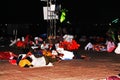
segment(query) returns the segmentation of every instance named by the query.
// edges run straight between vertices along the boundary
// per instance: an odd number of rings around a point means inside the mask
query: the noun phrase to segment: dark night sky
[[[73,15],[72,17],[74,17],[75,21],[78,20],[85,22],[94,22],[92,23],[97,22],[104,22],[105,19],[110,19],[116,17],[120,17],[120,9],[119,9],[120,7],[118,3],[114,0],[112,0],[114,1],[110,0],[108,2],[105,0],[104,1],[100,0],[92,1],[94,0],[90,1],[92,0],[76,0],[72,2],[71,0],[71,3],[69,3],[68,7],[71,11],[72,16]],[[70,7],[71,5],[71,9]]]
[[[94,0],[96,1],[92,0],[93,1],[89,0],[68,0],[70,1],[66,0],[60,0],[58,1],[62,4],[62,8],[64,8],[68,9],[69,13],[68,11],[68,16],[70,21],[75,22],[75,21],[77,22],[81,21],[80,22],[90,23],[103,22],[107,20],[105,19],[110,19],[116,17],[120,17],[120,11],[119,7],[120,7],[117,1],[113,0],[112,2],[112,0],[108,0],[108,2],[104,0],[103,1],[101,0]],[[9,0],[8,3],[8,22],[13,22],[13,23],[16,22],[21,23],[19,22],[27,23],[31,23],[36,21],[36,23],[39,23],[43,18],[43,14],[42,10],[43,2],[42,2],[39,0],[22,0],[24,1],[20,0]],[[12,17],[12,21],[11,20]]]
[[[68,10],[67,16],[67,20],[71,22],[72,26],[76,26],[78,27],[82,25],[80,24],[93,24],[100,23],[98,24],[104,23],[108,23],[112,21],[113,19],[118,18],[120,17],[120,7],[119,2],[116,1],[118,0],[59,0],[57,1],[61,4],[62,8],[64,8]],[[45,24],[43,18],[43,6],[46,6],[46,2],[42,2],[39,0],[9,0],[8,3],[8,23],[12,24],[17,23],[21,23],[19,24],[26,23],[31,23],[29,24],[35,23],[43,25]]]

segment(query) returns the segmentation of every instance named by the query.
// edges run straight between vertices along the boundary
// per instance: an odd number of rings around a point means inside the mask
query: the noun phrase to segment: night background
[[[120,7],[119,3],[115,0],[106,0],[108,1],[102,0],[91,0],[93,1],[87,0],[56,0],[57,4],[61,4],[61,8],[64,9],[68,9],[66,22],[63,23],[62,22],[62,27],[66,27],[68,31],[69,30],[73,30],[72,31],[72,33],[82,35],[104,35],[105,33],[109,28],[109,23],[110,23],[115,19],[120,17],[120,11],[119,7]],[[43,19],[43,6],[46,6],[46,2],[38,0],[9,0],[8,3],[8,16],[7,18],[9,26],[14,27],[10,24],[13,24],[18,26],[20,30],[19,33],[23,34],[22,33],[22,32],[27,34],[27,32],[29,33],[30,32],[38,34],[45,33],[47,29],[47,24],[46,20]],[[119,26],[119,22],[117,24],[113,24],[111,25],[118,28]],[[58,19],[57,26],[57,27],[61,26]],[[27,24],[30,24],[26,26],[28,27],[23,27]],[[26,30],[29,28],[29,31],[27,31]],[[68,20],[70,22],[68,23],[67,23]],[[60,16],[60,13],[59,14]],[[17,25],[18,24],[20,25]],[[22,25],[23,24],[25,25]],[[24,29],[24,32],[23,31]]]

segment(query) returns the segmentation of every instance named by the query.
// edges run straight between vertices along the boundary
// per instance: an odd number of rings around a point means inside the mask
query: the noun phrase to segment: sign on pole
[[[56,13],[55,15],[54,8],[55,6],[54,5],[50,7],[43,7],[44,20],[45,20],[58,19],[58,15]]]

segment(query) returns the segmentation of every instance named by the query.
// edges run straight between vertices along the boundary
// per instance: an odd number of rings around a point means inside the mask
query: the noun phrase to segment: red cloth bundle
[[[22,41],[18,41],[17,43],[16,41],[16,46],[19,47],[24,47],[25,45],[26,44]]]
[[[10,56],[10,53],[8,52],[0,52],[0,60],[9,60]]]
[[[59,47],[62,47],[67,50],[74,51],[72,50],[76,50],[80,47],[80,43],[79,45],[75,40],[72,40],[72,42],[69,42],[65,41],[61,42],[61,46]]]

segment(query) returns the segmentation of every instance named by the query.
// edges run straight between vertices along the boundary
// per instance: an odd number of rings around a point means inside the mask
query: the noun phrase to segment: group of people
[[[11,50],[10,51],[11,57],[9,61],[10,63],[18,65],[21,67],[34,67],[49,66],[53,66],[53,63],[56,62],[60,62],[62,60],[69,60],[74,58],[74,54],[72,50],[77,49],[78,49],[80,45],[74,40],[73,39],[73,35],[72,38],[69,34],[70,38],[71,39],[68,39],[68,35],[63,37],[63,41],[54,42],[57,41],[52,39],[46,40],[46,41],[39,37],[35,37],[34,40],[34,41],[29,38],[32,38],[28,35],[27,35],[24,40],[19,40],[21,39],[13,40],[15,41],[11,42],[10,47],[13,49]],[[67,45],[65,44],[68,43]]]
[[[58,57],[63,55],[59,55],[54,46],[51,42],[51,41],[48,43],[47,44],[44,40],[43,43],[39,44],[39,45],[35,43],[37,42],[28,41],[27,44],[25,44],[26,42],[19,40],[20,41],[16,41],[14,45],[12,46],[14,50],[10,50],[12,51],[9,53],[13,54],[10,56],[12,56],[9,61],[10,63],[19,65],[21,67],[33,67],[48,66],[53,66],[53,62],[56,62],[62,60]]]
[[[116,44],[112,39],[108,39],[108,41],[107,39],[105,43],[96,43],[88,42],[86,46],[85,45],[84,50],[88,50],[101,51],[107,51],[108,53],[115,52],[116,54],[120,54],[120,42],[119,42]]]

